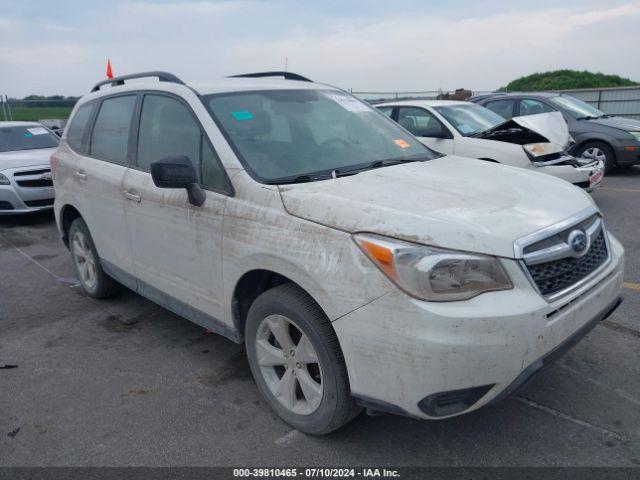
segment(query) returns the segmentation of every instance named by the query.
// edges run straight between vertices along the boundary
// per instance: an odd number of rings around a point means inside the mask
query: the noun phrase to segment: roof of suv
[[[296,89],[324,89],[339,90],[338,88],[327,85],[315,83],[299,75],[288,72],[269,72],[239,75],[220,79],[212,83],[200,84],[187,84],[174,75],[166,72],[154,71],[116,77],[102,81],[96,84],[91,91],[91,96],[101,96],[108,93],[114,93],[123,87],[128,86],[125,90],[151,88],[158,89],[158,85],[181,85],[191,89],[200,95],[206,95],[227,92]],[[158,81],[148,79],[158,77]],[[135,80],[135,83],[128,83],[129,80]]]

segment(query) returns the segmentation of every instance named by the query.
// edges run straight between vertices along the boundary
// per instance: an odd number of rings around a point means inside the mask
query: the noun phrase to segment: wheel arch
[[[244,338],[247,315],[252,304],[260,295],[270,289],[283,284],[292,284],[296,286],[306,293],[316,304],[321,311],[329,318],[326,312],[317,300],[304,286],[287,276],[273,270],[267,269],[254,269],[246,272],[238,279],[235,285],[231,299],[231,310],[233,323],[240,339]]]
[[[603,137],[590,137],[579,142],[572,146],[572,152],[577,156],[578,152],[587,144],[592,143],[600,143],[605,145],[611,150],[613,157],[613,163],[617,165],[617,160],[616,153],[615,149],[610,140]]]
[[[69,247],[69,242],[68,233],[71,225],[74,220],[78,218],[82,218],[81,214],[77,208],[70,204],[65,204],[60,211],[60,227],[62,235],[62,239],[64,243],[67,248]]]

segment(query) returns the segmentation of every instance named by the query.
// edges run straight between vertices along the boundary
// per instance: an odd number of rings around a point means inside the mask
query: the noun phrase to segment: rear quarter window
[[[93,103],[88,103],[79,107],[69,126],[67,134],[67,143],[76,151],[80,153],[86,153],[86,146],[83,145],[82,141],[93,111],[95,104]]]

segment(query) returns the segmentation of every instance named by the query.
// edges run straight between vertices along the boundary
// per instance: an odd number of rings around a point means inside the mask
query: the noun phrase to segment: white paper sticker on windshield
[[[345,109],[349,111],[356,112],[366,112],[371,111],[371,108],[365,104],[361,102],[355,98],[345,95],[341,94],[328,93],[326,96],[337,103]]]
[[[48,132],[45,128],[41,127],[36,127],[34,128],[29,128],[27,129],[29,133],[30,133],[33,135],[40,135],[47,134]]]
[[[458,126],[459,130],[464,134],[467,133],[471,133],[475,130],[474,129],[473,127],[466,124],[462,124]]]

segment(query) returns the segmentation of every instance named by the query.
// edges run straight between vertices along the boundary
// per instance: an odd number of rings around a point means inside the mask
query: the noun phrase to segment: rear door
[[[124,214],[124,202],[122,190],[122,182],[127,169],[132,118],[137,96],[134,93],[103,98],[97,108],[91,129],[86,140],[86,154],[78,155],[73,174],[76,187],[78,206],[88,227],[101,259],[108,270],[111,265],[127,272],[131,273],[131,249]]]
[[[423,108],[407,106],[401,106],[397,108],[397,122],[414,135],[419,138],[421,142],[436,151],[445,154],[453,154],[454,150],[454,138],[451,132],[435,115]]]
[[[126,198],[125,211],[132,242],[134,271],[138,281],[138,290],[143,294],[170,309],[213,330],[217,323],[210,318],[222,318],[222,225],[224,209],[230,185],[216,154],[190,107],[183,99],[165,93],[145,93],[136,122],[138,131],[136,160],[125,176],[123,188]],[[155,186],[150,173],[150,163],[172,155],[187,155],[198,171],[201,185],[206,193],[206,200],[200,208],[189,204],[186,189],[162,189]]]

